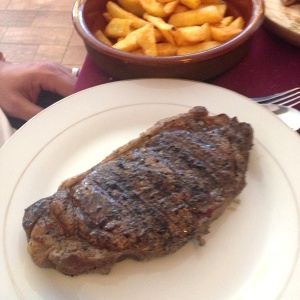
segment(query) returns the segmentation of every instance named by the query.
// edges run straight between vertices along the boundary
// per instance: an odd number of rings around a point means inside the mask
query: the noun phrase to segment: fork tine
[[[294,106],[295,105],[294,102],[300,99],[300,92],[298,93],[297,93],[291,96],[296,96],[294,97],[289,99],[288,97],[284,97],[284,98],[272,101],[272,103],[277,104],[289,106],[290,105]]]
[[[279,100],[284,100],[291,97],[299,94],[300,92],[300,88],[298,87],[291,89],[283,92],[274,94],[269,96],[263,97],[253,98],[251,98],[257,102],[268,102],[272,100],[281,101]],[[280,98],[280,99],[277,98],[281,97]]]
[[[289,105],[286,106],[290,107],[293,107],[299,104],[300,104],[300,100],[298,101],[293,103]]]

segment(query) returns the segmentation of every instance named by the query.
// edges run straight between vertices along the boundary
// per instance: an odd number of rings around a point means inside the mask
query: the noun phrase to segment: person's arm
[[[296,3],[298,1],[296,0],[281,0],[282,4],[286,6],[288,6]]]
[[[43,109],[43,108],[36,104],[40,94],[43,90],[52,92],[63,96],[67,96],[73,93],[76,81],[76,77],[72,75],[71,70],[60,64],[53,62],[39,62],[14,64],[0,60],[0,107],[7,116],[27,120],[32,117]]]

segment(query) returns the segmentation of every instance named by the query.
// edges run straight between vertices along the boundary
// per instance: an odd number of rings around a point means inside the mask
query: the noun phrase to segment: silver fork
[[[300,103],[300,87],[297,87],[283,92],[274,94],[269,96],[255,98],[251,98],[255,101],[259,103],[269,103],[288,106],[290,105],[294,106]]]
[[[255,101],[263,105],[267,108],[273,112],[289,126],[294,130],[298,130],[300,127],[300,112],[292,107],[296,106],[296,105],[300,104],[300,87],[296,87],[296,88],[279,93],[268,96],[256,98],[251,98]]]

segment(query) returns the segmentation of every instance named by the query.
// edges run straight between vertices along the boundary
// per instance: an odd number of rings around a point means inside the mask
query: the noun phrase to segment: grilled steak
[[[203,235],[207,233],[211,221],[218,217],[240,192],[244,188],[249,152],[252,145],[252,130],[249,124],[238,122],[236,118],[232,119],[225,115],[209,116],[205,108],[197,106],[188,112],[159,122],[137,138],[114,152],[100,163],[84,173],[64,181],[54,195],[40,200],[25,209],[23,224],[28,240],[28,250],[34,262],[41,267],[52,267],[67,275],[76,275],[95,270],[105,274],[109,273],[115,263],[129,257],[138,260],[147,260],[174,252],[193,239],[197,239],[201,244]]]

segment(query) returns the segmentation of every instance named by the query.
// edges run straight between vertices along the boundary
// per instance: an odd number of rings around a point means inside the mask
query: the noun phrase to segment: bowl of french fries
[[[251,38],[262,23],[264,15],[263,0],[124,0],[76,0],[73,10],[73,25],[83,40],[90,56],[101,69],[116,79],[151,78],[177,78],[199,80],[206,80],[227,71],[241,61],[250,49]]]

